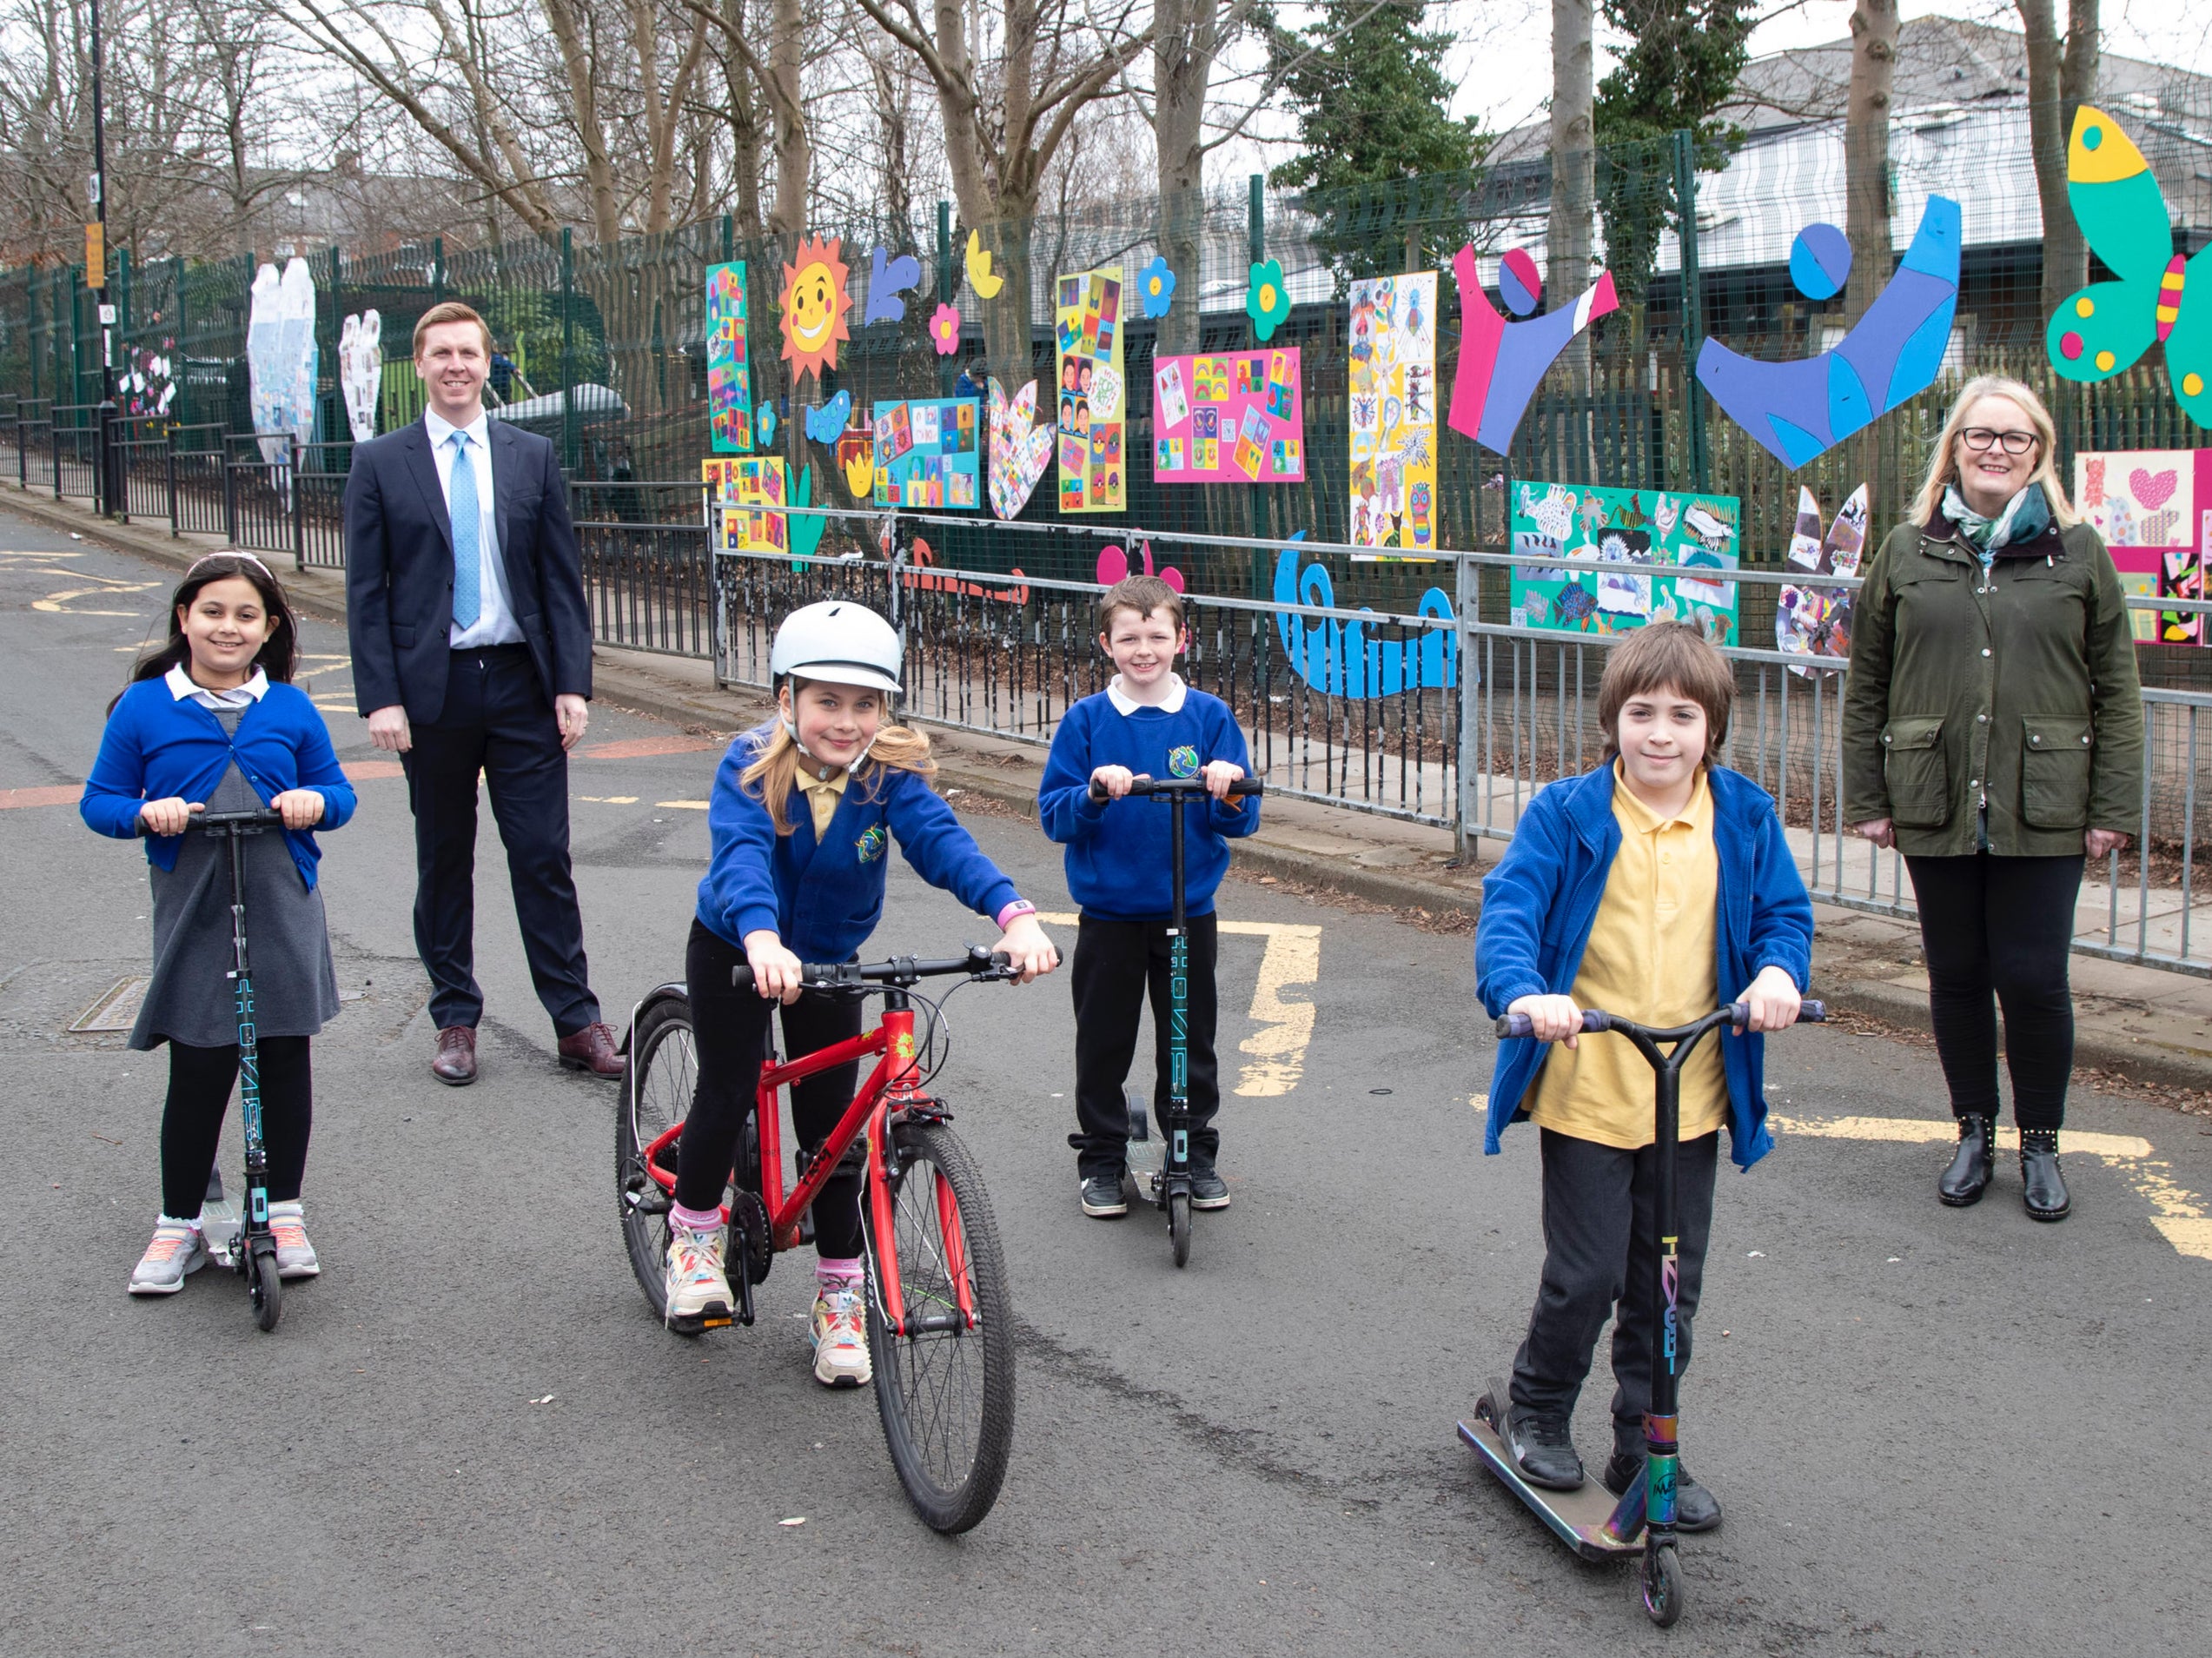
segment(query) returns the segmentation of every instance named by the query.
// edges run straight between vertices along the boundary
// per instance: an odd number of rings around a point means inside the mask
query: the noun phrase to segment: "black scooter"
[[[1151,1140],[1149,1112],[1134,1093],[1129,1097],[1129,1168],[1139,1197],[1168,1211],[1172,1259],[1179,1269],[1187,1265],[1190,1249],[1191,1200],[1188,1084],[1188,941],[1186,920],[1185,803],[1209,792],[1201,777],[1158,779],[1139,777],[1132,782],[1128,797],[1164,798],[1171,812],[1171,872],[1169,1068],[1169,1098],[1160,1124],[1167,1137],[1164,1146]],[[1229,793],[1235,797],[1263,795],[1264,783],[1248,777],[1231,784]],[[1094,801],[1110,798],[1103,786],[1094,779],[1089,792]]]
[[[1703,1037],[1725,1023],[1740,1031],[1748,1021],[1748,1006],[1740,1002],[1679,1028],[1659,1030],[1593,1009],[1582,1013],[1583,1033],[1615,1032],[1634,1043],[1655,1072],[1656,1143],[1660,1152],[1654,1218],[1659,1237],[1652,1300],[1660,1314],[1659,1363],[1653,1368],[1651,1410],[1646,1419],[1646,1462],[1617,1501],[1595,1483],[1565,1492],[1537,1488],[1524,1476],[1507,1441],[1510,1402],[1506,1384],[1493,1378],[1472,1422],[1459,1423],[1459,1433],[1494,1475],[1562,1541],[1586,1560],[1601,1561],[1642,1554],[1641,1590],[1644,1607],[1654,1624],[1671,1627],[1682,1614],[1685,1590],[1679,1560],[1676,1481],[1679,1463],[1677,1323],[1679,1278],[1677,1170],[1679,1071]],[[1532,1037],[1533,1023],[1526,1014],[1507,1014],[1496,1022],[1501,1039]],[[1808,999],[1800,1005],[1799,1023],[1823,1023],[1827,1018],[1824,1004]]]

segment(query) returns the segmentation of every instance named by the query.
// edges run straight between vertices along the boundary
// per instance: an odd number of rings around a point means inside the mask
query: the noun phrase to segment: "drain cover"
[[[135,975],[120,980],[98,998],[67,1027],[68,1033],[129,1032],[134,1026],[150,979],[147,975]]]

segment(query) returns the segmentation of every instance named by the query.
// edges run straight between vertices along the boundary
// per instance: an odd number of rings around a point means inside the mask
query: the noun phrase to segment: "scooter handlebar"
[[[269,807],[256,807],[235,812],[210,812],[202,809],[192,811],[187,826],[188,831],[222,831],[236,828],[271,828],[282,826],[282,814]],[[136,832],[142,838],[149,832],[142,817],[136,823]]]
[[[1507,1013],[1496,1020],[1495,1034],[1501,1038],[1527,1038],[1533,1035],[1533,1022],[1527,1013]],[[1583,1011],[1581,1030],[1585,1033],[1601,1032],[1612,1030],[1616,1023],[1626,1025],[1633,1022],[1618,1019],[1605,1011],[1594,1009]],[[1798,1023],[1826,1023],[1829,1016],[1823,1002],[1807,998],[1800,1003]],[[1749,1022],[1749,1005],[1739,1000],[1729,1008],[1732,1026],[1740,1029]]]
[[[1133,779],[1128,793],[1129,799],[1145,796],[1195,795],[1208,793],[1206,781],[1201,777],[1162,779],[1139,777]],[[1231,797],[1262,795],[1265,792],[1263,779],[1247,778],[1232,782],[1229,793]],[[1089,786],[1089,799],[1095,802],[1103,802],[1110,798],[1103,785],[1094,779]]]

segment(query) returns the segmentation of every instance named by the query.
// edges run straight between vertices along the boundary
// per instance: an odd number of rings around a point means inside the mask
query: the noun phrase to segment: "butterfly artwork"
[[[1868,515],[1868,487],[1863,483],[1849,496],[1824,534],[1818,500],[1803,486],[1788,558],[1788,563],[1813,575],[1857,575],[1864,547]],[[1848,659],[1852,594],[1848,589],[1790,584],[1778,589],[1775,628],[1778,650],[1798,655]],[[1792,663],[1791,671],[1806,678],[1834,670]]]
[[[2143,154],[2109,116],[2085,104],[2076,111],[2068,155],[2069,201],[2084,238],[2116,279],[2089,283],[2063,302],[2046,326],[2046,349],[2055,373],[2076,383],[2097,384],[2127,370],[2156,345],[2162,345],[2169,384],[2180,407],[2197,426],[2212,428],[2212,247],[2188,257],[2175,251],[2171,223],[2162,192]]]
[[[803,415],[806,434],[818,444],[831,445],[837,442],[848,423],[853,400],[850,390],[842,390],[820,406],[805,408]]]
[[[872,249],[871,270],[863,322],[864,326],[878,322],[904,321],[906,310],[905,302],[897,295],[917,286],[922,279],[919,262],[911,254],[891,257],[888,249],[879,246]]]

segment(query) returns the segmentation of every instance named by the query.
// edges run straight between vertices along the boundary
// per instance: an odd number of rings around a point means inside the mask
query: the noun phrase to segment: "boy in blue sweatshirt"
[[[1569,1428],[1600,1328],[1612,1315],[1614,1447],[1603,1479],[1618,1496],[1642,1469],[1657,1342],[1652,1217],[1658,1173],[1652,1071],[1624,1038],[1578,1039],[1583,1010],[1595,1007],[1659,1028],[1679,1026],[1738,999],[1749,1004],[1748,1028],[1705,1041],[1679,1077],[1678,1375],[1687,1369],[1712,1210],[1719,1130],[1728,1128],[1733,1162],[1746,1169],[1771,1147],[1762,1089],[1762,1033],[1793,1024],[1809,969],[1811,907],[1769,795],[1709,758],[1725,739],[1735,688],[1730,664],[1691,626],[1651,624],[1610,652],[1598,699],[1607,763],[1593,773],[1553,783],[1535,797],[1505,856],[1486,880],[1475,952],[1479,993],[1488,1014],[1527,1013],[1536,1039],[1500,1043],[1487,1111],[1486,1151],[1496,1154],[1501,1128],[1525,1117],[1540,1127],[1546,1260],[1527,1336],[1514,1361],[1504,1438],[1523,1476],[1540,1488],[1576,1489],[1586,1478]],[[1688,1532],[1719,1524],[1719,1502],[1684,1469],[1678,1472],[1678,1525]]]
[[[1105,691],[1070,706],[1057,727],[1039,790],[1039,819],[1049,838],[1066,846],[1066,882],[1082,912],[1071,975],[1076,1024],[1076,1151],[1083,1210],[1096,1218],[1122,1216],[1129,1118],[1122,1091],[1132,1061],[1148,985],[1156,1025],[1155,1116],[1164,1109],[1169,1090],[1170,812],[1157,799],[1124,798],[1137,777],[1204,777],[1213,799],[1186,812],[1187,1054],[1193,1208],[1225,1210],[1230,1197],[1218,1170],[1215,892],[1230,862],[1227,838],[1250,835],[1259,825],[1259,799],[1227,794],[1245,774],[1249,750],[1230,709],[1220,699],[1188,686],[1171,667],[1184,644],[1182,595],[1162,580],[1145,574],[1115,584],[1099,600],[1100,642],[1118,672]],[[1094,802],[1089,791],[1096,779],[1110,798]]]

